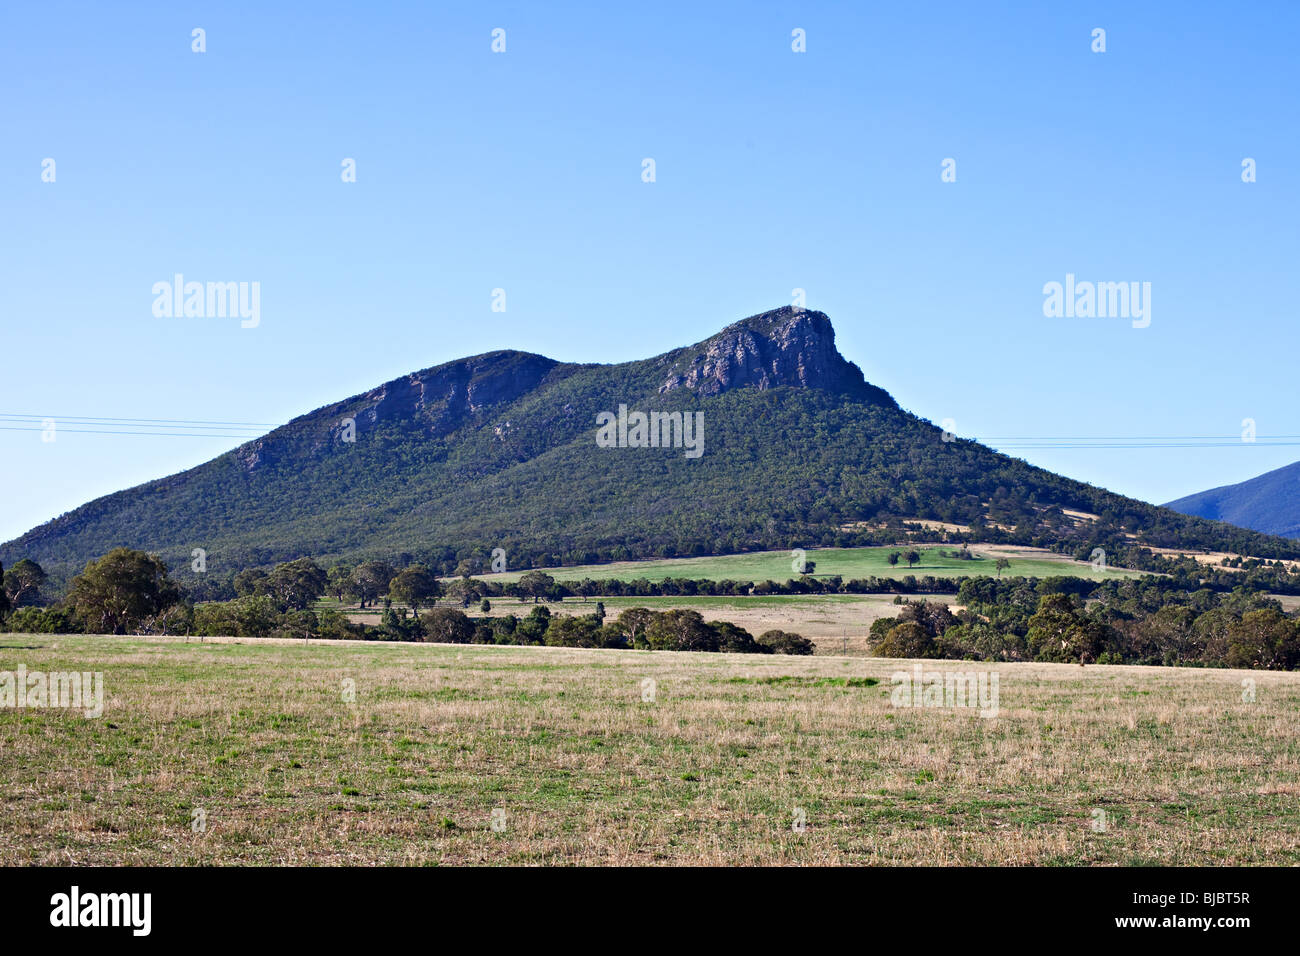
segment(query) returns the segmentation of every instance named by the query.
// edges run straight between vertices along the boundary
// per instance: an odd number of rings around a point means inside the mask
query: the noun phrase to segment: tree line
[[[447,587],[427,569],[415,566],[397,570],[383,562],[367,562],[354,567],[339,564],[327,571],[308,558],[285,562],[268,571],[250,570],[236,575],[234,599],[194,604],[156,556],[117,547],[75,576],[63,600],[42,606],[33,602],[40,588],[23,587],[22,596],[30,602],[15,608],[7,588],[0,592],[0,620],[10,632],[38,633],[171,634],[222,636],[387,640],[757,653],[811,654],[815,645],[800,635],[772,629],[756,637],[731,622],[705,622],[699,612],[632,608],[607,622],[603,603],[585,615],[554,615],[540,600],[563,600],[551,575],[532,571],[515,584],[495,587],[536,605],[525,618],[510,614],[489,617],[491,602],[474,588],[484,583],[463,579]],[[340,610],[313,607],[325,593],[357,601],[362,608],[383,604],[379,625],[358,624]],[[459,608],[434,606],[445,591],[465,607],[476,601],[484,617],[473,618]],[[40,568],[13,569],[35,580]]]
[[[1093,581],[1083,578],[917,577],[851,579],[807,574],[782,582],[712,581],[680,578],[562,582],[541,570],[528,571],[515,582],[486,581],[466,576],[447,582],[418,564],[399,569],[381,560],[324,569],[307,557],[234,576],[234,599],[195,602],[155,555],[118,547],[77,574],[61,601],[48,601],[42,568],[26,559],[0,571],[0,622],[11,632],[165,633],[202,635],[541,644],[583,647],[638,647],[796,653],[811,653],[812,644],[799,636],[770,631],[755,638],[734,625],[704,622],[696,612],[632,609],[609,623],[599,603],[595,614],[553,616],[547,606],[573,597],[854,593],[895,593],[902,605],[899,616],[876,621],[871,628],[871,649],[881,656],[1247,667],[1293,669],[1300,665],[1300,624],[1268,591],[1293,593],[1300,576],[1278,563],[1261,562],[1245,570],[1208,567],[1186,558],[1172,562],[1174,573],[1137,579]],[[382,610],[378,626],[354,622],[342,610],[317,606],[321,594]],[[535,605],[529,616],[488,616],[493,601],[506,597]],[[956,614],[939,602],[904,600],[903,595],[949,594],[956,587]],[[628,622],[659,622],[628,631]],[[465,612],[475,605],[482,614],[478,619]]]
[[[884,657],[1221,667],[1293,670],[1300,666],[1300,621],[1286,614],[1277,599],[1241,586],[1229,592],[1200,589],[1187,591],[1164,579],[1109,581],[1096,586],[1064,579],[1008,579],[1001,581],[986,578],[963,581],[956,600],[963,608],[954,614],[945,604],[927,601],[905,602],[898,617],[878,619],[870,629],[871,652]]]

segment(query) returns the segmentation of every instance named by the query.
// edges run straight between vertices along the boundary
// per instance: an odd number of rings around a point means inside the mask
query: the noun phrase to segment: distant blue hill
[[[1168,503],[1164,506],[1188,515],[1223,521],[1260,532],[1300,539],[1300,461],[1245,481],[1201,492]]]

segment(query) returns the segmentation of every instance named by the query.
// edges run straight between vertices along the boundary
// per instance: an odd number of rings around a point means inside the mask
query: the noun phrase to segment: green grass
[[[589,577],[595,580],[644,578],[657,583],[667,577],[754,582],[769,580],[783,582],[797,576],[790,551],[770,551],[734,555],[652,560],[546,569],[556,580],[575,581]],[[982,553],[978,545],[970,548],[977,557],[976,561],[945,557],[940,552],[957,550],[957,546],[917,546],[922,562],[910,568],[903,559],[894,567],[887,560],[891,552],[906,552],[909,548],[891,547],[813,549],[806,552],[806,558],[815,562],[815,579],[838,575],[844,578],[931,576],[944,578],[998,574],[993,556]],[[1001,573],[1005,576],[1074,576],[1098,579],[1139,576],[1142,572],[1113,568],[1098,572],[1085,562],[1078,562],[1042,549],[1017,549],[1035,553],[1033,558],[1010,557],[1010,567]],[[484,580],[515,581],[525,572],[509,571],[498,574],[477,575]]]

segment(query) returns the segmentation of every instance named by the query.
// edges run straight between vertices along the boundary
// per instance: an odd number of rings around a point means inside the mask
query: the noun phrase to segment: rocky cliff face
[[[450,363],[397,379],[367,393],[365,399],[374,402],[362,415],[370,423],[426,413],[434,432],[453,430],[468,416],[481,410],[513,400],[535,388],[558,363],[554,360],[535,354],[513,351],[498,351]]]
[[[739,321],[696,346],[674,355],[659,393],[685,388],[706,396],[745,386],[767,389],[783,386],[815,388],[891,405],[895,403],[884,391],[866,383],[861,369],[838,354],[834,340],[834,329],[825,313],[788,306]]]
[[[233,451],[235,460],[249,473],[282,461],[291,447],[300,451],[305,447],[314,453],[338,441],[345,428],[344,418],[355,418],[356,428],[368,428],[382,422],[413,420],[433,435],[449,434],[481,411],[509,403],[537,387],[559,363],[537,354],[505,350],[459,360],[397,378],[350,400],[316,411],[265,437],[246,443]],[[307,434],[306,445],[301,444],[302,435]]]

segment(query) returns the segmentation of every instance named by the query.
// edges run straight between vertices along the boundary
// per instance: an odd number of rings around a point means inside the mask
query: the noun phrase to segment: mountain
[[[1172,501],[1165,506],[1181,513],[1226,522],[1269,534],[1300,539],[1300,461],[1245,481],[1208,490]]]
[[[1132,543],[1182,548],[1225,548],[1274,557],[1300,557],[1300,544],[1171,512],[1051,473],[969,441],[955,440],[902,408],[837,351],[831,322],[823,313],[786,307],[742,320],[695,345],[624,365],[572,364],[517,351],[496,351],[419,371],[305,415],[198,467],[93,501],[0,546],[0,562],[30,557],[64,578],[118,544],[158,552],[171,567],[188,570],[192,548],[206,549],[209,570],[218,573],[310,555],[323,562],[380,557],[399,563],[415,559],[446,571],[466,557],[486,562],[493,548],[504,548],[509,567],[784,548],[887,543],[898,533],[881,527],[889,519],[929,519],[970,525],[975,539],[1012,541],[1083,552],[1101,545],[1113,556]],[[702,416],[703,454],[679,448],[600,447],[597,416],[617,414],[637,412],[683,413],[683,426]]]

